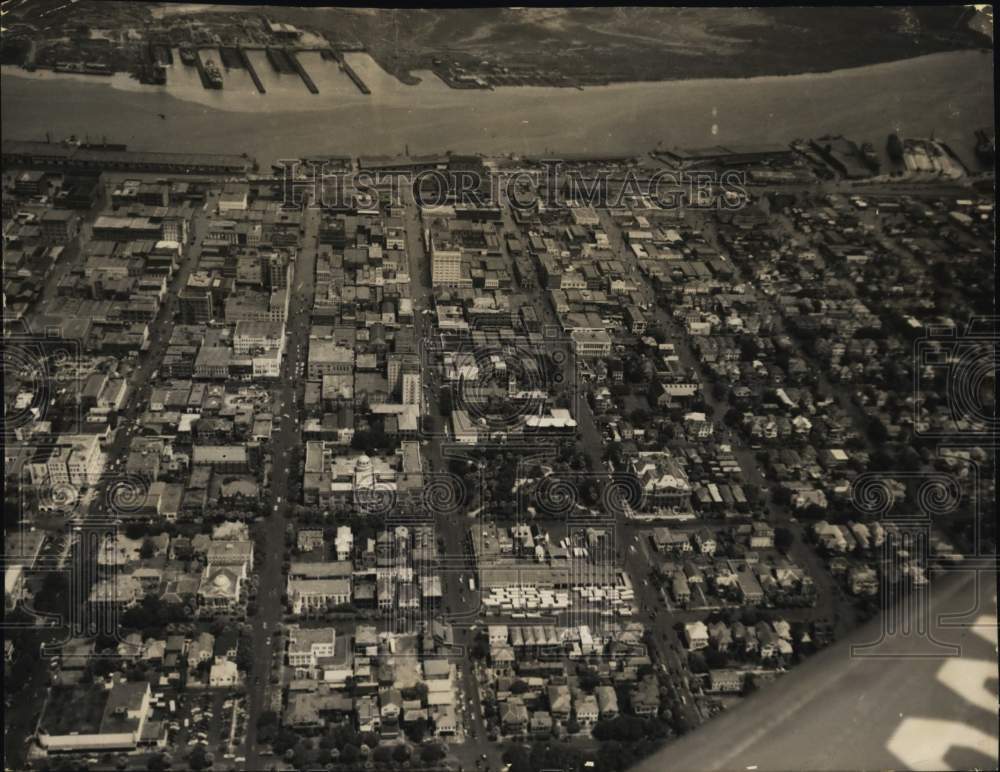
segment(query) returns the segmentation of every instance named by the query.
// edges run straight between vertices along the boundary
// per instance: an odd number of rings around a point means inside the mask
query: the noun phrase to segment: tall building
[[[459,286],[462,279],[462,254],[460,246],[453,241],[446,222],[441,219],[436,219],[430,226],[428,238],[431,255],[432,286]]]
[[[268,321],[237,321],[233,337],[233,349],[238,354],[244,355],[272,349],[282,350],[284,346],[284,323]]]
[[[404,365],[401,375],[401,400],[403,404],[410,405],[421,405],[421,377],[419,365],[415,365],[409,363]]]
[[[288,254],[283,250],[263,250],[260,254],[261,272],[262,280],[265,286],[270,289],[278,289],[285,288],[289,285],[291,272]]]
[[[393,353],[388,355],[387,360],[387,377],[389,392],[392,397],[397,397],[402,393],[403,385],[402,374],[408,368],[415,368],[419,375],[419,357],[413,353],[402,354],[398,353]]]
[[[187,324],[203,324],[212,320],[214,313],[214,305],[212,293],[212,286],[213,280],[210,274],[202,271],[192,273],[189,277],[186,285],[179,294],[179,307],[182,323]]]

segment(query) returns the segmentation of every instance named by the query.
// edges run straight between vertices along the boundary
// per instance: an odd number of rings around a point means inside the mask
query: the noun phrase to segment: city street
[[[272,692],[283,687],[271,683],[274,648],[284,641],[277,634],[284,615],[282,597],[285,591],[285,579],[282,569],[287,518],[289,478],[286,469],[302,470],[299,464],[289,465],[290,459],[302,452],[299,408],[303,391],[303,380],[297,376],[297,367],[307,359],[317,251],[320,211],[305,205],[303,212],[304,233],[295,264],[286,330],[286,346],[280,381],[272,391],[274,405],[294,406],[274,410],[275,426],[271,439],[271,479],[264,505],[265,516],[259,527],[263,528],[265,549],[255,554],[255,569],[258,575],[257,614],[251,619],[254,662],[247,686],[249,702],[247,769],[264,770],[270,764],[260,756],[261,747],[256,742],[257,721],[261,714],[270,709]],[[287,411],[290,419],[281,417]]]
[[[468,526],[476,521],[462,515],[450,513],[434,513],[437,537],[443,540],[438,562],[444,597],[445,618],[452,621],[456,644],[464,647],[465,654],[456,661],[465,697],[464,704],[458,706],[466,737],[466,743],[451,745],[451,751],[469,771],[485,750],[494,771],[500,765],[500,753],[496,746],[485,742],[487,732],[472,658],[468,654],[475,635],[469,630],[479,610],[479,593],[469,590],[467,580],[475,574],[468,561],[465,542]],[[430,263],[425,251],[419,212],[411,198],[405,209],[407,243],[410,271],[411,293],[414,303],[414,335],[418,347],[432,345],[433,326],[422,311],[433,308],[433,292],[430,282]],[[426,445],[420,449],[429,469],[439,473],[447,472],[442,439],[446,418],[440,413],[439,377],[430,378],[425,366],[422,372],[426,398],[426,417],[431,429]],[[432,346],[422,354],[422,365],[426,365],[428,351],[434,350]]]

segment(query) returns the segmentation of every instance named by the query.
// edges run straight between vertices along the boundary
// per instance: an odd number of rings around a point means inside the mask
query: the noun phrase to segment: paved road
[[[292,459],[301,449],[301,425],[297,422],[301,401],[300,386],[304,381],[297,373],[299,362],[306,362],[315,273],[319,211],[306,206],[304,210],[302,245],[298,252],[291,288],[293,293],[286,322],[286,348],[281,377],[273,391],[275,426],[271,440],[272,473],[265,504],[267,515],[263,523],[266,555],[256,554],[255,565],[258,577],[257,613],[251,621],[254,656],[253,672],[248,678],[247,769],[260,770],[267,768],[269,764],[261,758],[256,743],[256,723],[259,716],[270,708],[271,691],[282,687],[270,683],[272,665],[281,655],[282,642],[275,633],[285,614],[282,599],[285,588],[285,578],[282,569],[288,508],[289,472],[296,473],[302,467],[289,465]]]
[[[888,634],[879,647],[865,651],[895,656],[851,656],[852,647],[881,639],[881,617],[809,660],[733,709],[638,765],[634,772],[733,770],[958,769],[996,769],[998,740],[996,573],[975,574],[963,571],[934,577],[929,610],[909,618],[931,618],[930,632],[936,641],[960,647],[960,656],[940,657],[944,649],[930,641],[928,636]],[[982,602],[977,609],[974,589],[978,581]],[[959,615],[946,622],[950,627],[941,622],[941,615]]]
[[[436,512],[436,536],[444,541],[439,551],[438,572],[443,584],[443,607],[447,618],[452,621],[456,644],[471,649],[475,633],[471,629],[479,609],[479,595],[469,589],[468,580],[475,575],[465,550],[465,536],[470,520],[461,512]],[[451,751],[466,769],[471,769],[484,751],[493,767],[499,766],[500,754],[496,747],[486,742],[487,731],[471,656],[464,655],[456,662],[463,689],[455,705],[467,739],[465,743],[452,745]],[[425,346],[432,341],[435,331],[431,316],[422,314],[424,310],[433,309],[433,290],[430,280],[430,263],[424,247],[420,217],[415,205],[409,200],[406,207],[405,222],[412,297],[414,301],[414,333],[418,346]],[[422,372],[425,400],[424,413],[429,416],[431,431],[421,453],[433,473],[446,473],[447,465],[442,450],[442,432],[446,423],[440,408],[440,370],[425,367]],[[422,364],[426,364],[429,358],[426,349],[422,357]]]

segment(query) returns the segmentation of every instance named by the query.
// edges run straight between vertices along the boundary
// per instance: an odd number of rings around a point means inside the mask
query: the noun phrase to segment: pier
[[[235,46],[220,46],[219,51],[221,61],[223,66],[227,69],[239,69],[243,68],[243,63]]]
[[[273,68],[279,73],[290,74],[295,73],[295,67],[291,62],[287,51],[279,48],[266,47],[266,55]]]
[[[372,94],[370,90],[361,78],[353,69],[344,57],[342,53],[336,52],[334,54],[342,70],[354,83],[362,94],[368,95]]]
[[[252,63],[246,51],[243,47],[237,47],[237,52],[244,67],[249,74],[255,86],[261,94],[267,93],[265,88]]]
[[[319,94],[318,88],[299,60],[297,54],[293,51],[287,49],[286,54],[287,58],[302,79],[309,91],[314,94]]]
[[[108,148],[87,147],[37,141],[5,140],[0,145],[0,156],[4,165],[26,166],[30,168],[58,170],[160,172],[187,174],[247,174],[253,167],[255,160],[246,155],[190,153],[172,153],[131,151],[117,147]]]

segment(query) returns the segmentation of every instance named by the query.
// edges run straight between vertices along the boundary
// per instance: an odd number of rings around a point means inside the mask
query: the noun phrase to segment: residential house
[[[774,529],[769,525],[760,521],[752,523],[752,529],[749,540],[749,545],[750,549],[768,549],[774,547]]]
[[[685,635],[688,645],[689,651],[696,651],[708,647],[709,643],[708,629],[704,623],[700,621],[685,623]]]
[[[599,715],[599,708],[596,696],[587,694],[577,696],[575,705],[575,709],[577,721],[582,728],[587,729],[591,728],[598,721]]]
[[[762,659],[771,659],[777,656],[778,652],[778,637],[773,631],[770,625],[763,621],[759,621],[754,628],[756,633],[760,655]]]
[[[879,586],[877,574],[874,569],[869,566],[852,566],[849,571],[848,578],[848,583],[852,594],[860,596],[873,596],[878,592]]]
[[[632,712],[636,715],[649,718],[657,715],[660,707],[659,683],[655,675],[649,674],[641,679],[639,683],[633,686],[630,692],[630,701]]]
[[[702,528],[695,532],[694,538],[699,550],[702,554],[711,556],[715,554],[717,545],[714,533],[708,528]]]
[[[529,718],[528,711],[523,702],[519,698],[511,697],[506,700],[502,705],[500,711],[501,724],[504,734],[509,735],[518,735],[522,734],[526,731]]]
[[[549,711],[553,719],[557,721],[565,721],[569,718],[572,706],[571,692],[568,686],[564,684],[548,685],[548,691]]]
[[[535,711],[530,714],[529,731],[533,736],[541,738],[547,737],[551,735],[553,727],[553,718],[548,711]]]
[[[598,701],[599,715],[601,719],[611,719],[617,717],[619,710],[617,694],[613,686],[605,685],[598,685],[595,690],[595,695]]]
[[[209,685],[213,688],[232,688],[238,685],[240,680],[238,669],[234,661],[225,660],[221,662],[217,661],[212,664],[209,676]]]
[[[732,669],[717,669],[709,671],[710,690],[714,692],[727,693],[738,693],[742,691],[743,685],[744,675],[743,671]]]
[[[731,648],[733,639],[728,626],[721,621],[708,624],[709,639],[712,645],[717,651],[726,652]]]

